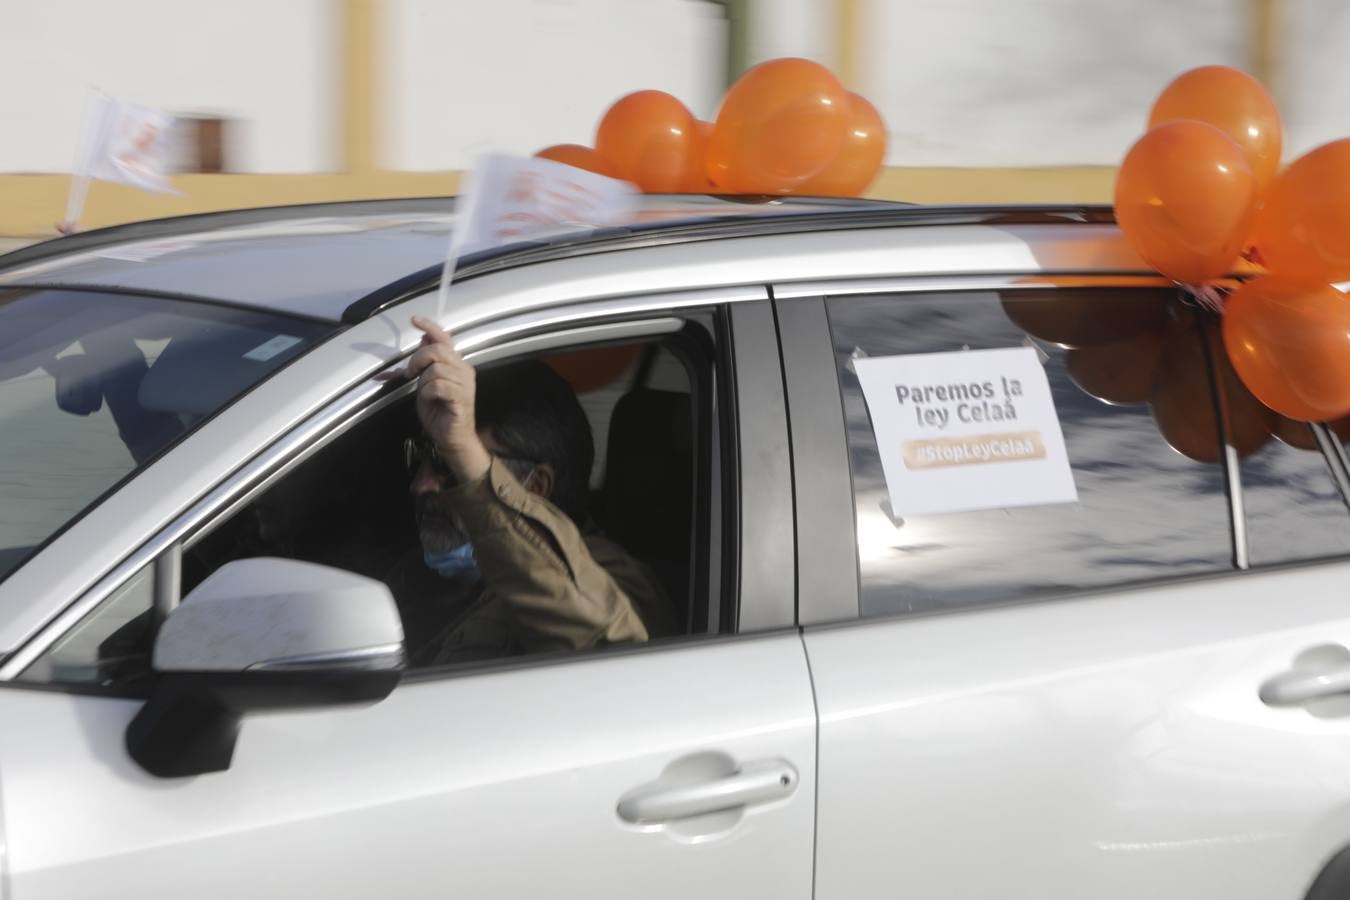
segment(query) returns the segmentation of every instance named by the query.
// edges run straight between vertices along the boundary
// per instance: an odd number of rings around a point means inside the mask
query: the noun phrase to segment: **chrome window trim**
[[[684,320],[673,317],[665,317],[657,319],[643,319],[627,322],[619,322],[554,331],[503,343],[464,354],[467,360],[480,364],[523,353],[539,352],[578,343],[622,340],[670,334],[680,331],[684,326]]]
[[[208,525],[223,520],[366,417],[410,394],[416,384],[404,383],[391,388],[392,376],[399,374],[412,350],[346,391],[249,460],[155,534],[42,627],[28,641],[0,660],[0,683],[10,682],[135,574],[177,543],[189,548],[209,531]],[[762,286],[675,292],[579,303],[513,315],[472,327],[455,344],[470,362],[486,361],[492,350],[531,349],[535,332],[570,322],[580,323],[567,333],[584,342],[587,332],[597,332],[603,339],[614,337],[613,325],[624,325],[624,336],[635,336],[644,324],[652,329],[647,334],[666,334],[673,317],[663,315],[644,322],[604,323],[589,327],[582,324],[591,319],[768,299],[767,289]],[[176,604],[177,596],[158,601],[165,608]],[[523,332],[526,337],[509,340]]]
[[[1080,287],[1149,288],[1176,288],[1176,282],[1151,272],[1123,272],[1115,273],[1094,271],[1081,273],[997,273],[981,275],[923,275],[876,278],[842,279],[773,283],[773,292],[776,299],[887,293],[908,293]],[[1230,280],[1224,279],[1217,283],[1228,285]]]
[[[768,299],[767,289],[763,286],[742,286],[632,295],[589,301],[579,301],[562,306],[544,308],[516,314],[505,318],[476,325],[456,342],[456,347],[467,357],[476,350],[508,337],[524,336],[533,332],[547,330],[570,322],[627,315],[638,315],[656,309],[673,310]]]

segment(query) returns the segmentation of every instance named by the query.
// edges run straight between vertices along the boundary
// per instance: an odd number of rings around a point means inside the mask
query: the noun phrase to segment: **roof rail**
[[[654,222],[571,233],[544,240],[516,243],[462,257],[457,263],[454,277],[456,283],[493,272],[528,265],[602,253],[711,240],[812,232],[904,227],[965,225],[1039,225],[1077,223],[1109,225],[1116,223],[1112,207],[1105,205],[1044,206],[896,206],[835,209],[772,215],[725,215],[675,223]],[[443,263],[411,273],[350,303],[341,316],[344,323],[355,324],[435,287],[442,275]]]

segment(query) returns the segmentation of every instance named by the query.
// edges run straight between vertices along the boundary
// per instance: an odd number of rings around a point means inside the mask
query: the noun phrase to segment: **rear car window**
[[[331,326],[258,312],[165,298],[102,292],[35,289],[0,289],[0,580],[113,487],[191,429],[324,336]]]
[[[855,505],[863,615],[875,615],[959,608],[1226,570],[1235,562],[1215,397],[1224,398],[1230,437],[1239,453],[1252,562],[1262,564],[1350,553],[1350,517],[1322,453],[1279,441],[1276,418],[1244,393],[1213,338],[1214,323],[1166,289],[1062,289],[1058,291],[964,292],[829,298],[827,307],[846,416]],[[856,358],[1032,346],[1044,366],[1076,487],[1077,502],[899,517],[891,510],[874,428],[854,364]]]

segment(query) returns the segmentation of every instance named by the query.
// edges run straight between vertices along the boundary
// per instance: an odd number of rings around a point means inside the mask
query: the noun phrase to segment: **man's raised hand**
[[[416,407],[423,428],[459,482],[476,480],[486,474],[491,462],[490,455],[478,437],[475,419],[476,376],[473,368],[455,349],[452,336],[430,320],[414,316],[411,323],[423,333],[422,344],[411,357],[406,372],[408,378],[417,380]]]

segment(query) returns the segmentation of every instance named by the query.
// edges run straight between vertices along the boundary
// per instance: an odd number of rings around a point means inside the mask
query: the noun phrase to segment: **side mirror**
[[[160,676],[150,697],[127,728],[126,744],[131,757],[150,773],[165,778],[225,770],[229,766],[244,712],[375,702],[387,696],[397,684],[404,666],[402,625],[394,600],[384,583],[337,569],[285,559],[255,558],[227,563],[205,580],[164,620],[154,644],[153,667]]]

